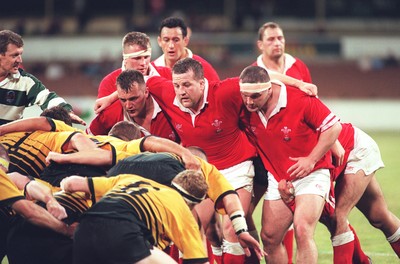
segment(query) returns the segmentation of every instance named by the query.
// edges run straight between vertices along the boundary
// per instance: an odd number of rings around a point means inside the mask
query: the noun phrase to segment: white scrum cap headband
[[[240,87],[240,91],[242,92],[257,93],[270,89],[272,85],[271,86],[271,81],[263,83],[239,83]]]
[[[147,49],[136,52],[130,53],[126,54],[128,53],[123,53],[123,58],[125,61],[125,59],[138,57],[145,56],[151,56],[151,48],[147,48]]]

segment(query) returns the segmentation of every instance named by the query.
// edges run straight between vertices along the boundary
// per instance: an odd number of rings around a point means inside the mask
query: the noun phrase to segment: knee
[[[294,226],[295,236],[297,241],[306,240],[312,239],[314,233],[311,227],[309,225],[302,223],[298,224],[295,224]]]
[[[277,245],[281,243],[281,238],[280,241],[277,237],[265,230],[262,230],[260,234],[262,242],[263,242],[264,247],[270,247],[274,245]]]
[[[381,214],[380,216],[376,215],[378,216],[372,216],[368,218],[369,223],[374,227],[378,229],[381,229],[384,225],[384,223],[383,218],[384,218]]]

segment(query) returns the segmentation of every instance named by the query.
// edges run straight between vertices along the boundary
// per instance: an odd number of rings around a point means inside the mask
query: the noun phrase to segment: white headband
[[[186,202],[190,204],[195,204],[199,203],[206,198],[206,193],[203,197],[199,198],[194,196],[188,192],[181,186],[178,184],[174,182],[171,182],[172,187],[179,192]]]
[[[129,58],[134,58],[144,56],[151,56],[151,48],[147,48],[147,49],[136,52],[125,54],[127,53],[123,53],[123,59],[125,60]]]
[[[261,83],[239,83],[240,87],[240,91],[243,92],[257,93],[270,89],[272,85],[271,86],[271,81],[267,81],[269,82]]]

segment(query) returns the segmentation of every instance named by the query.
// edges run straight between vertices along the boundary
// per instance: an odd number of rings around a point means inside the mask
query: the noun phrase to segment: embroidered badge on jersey
[[[210,124],[215,127],[216,134],[217,133],[218,133],[222,132],[222,128],[221,127],[222,121],[221,121],[217,119],[216,119]]]
[[[176,130],[182,132],[183,132],[182,129],[182,124],[176,124],[175,127]]]
[[[8,91],[6,94],[6,102],[10,104],[12,104],[15,100],[16,99],[16,95],[14,91]]]
[[[281,130],[282,133],[283,131],[284,139],[283,137],[284,141],[290,141],[291,137],[290,139],[289,133],[291,132],[291,129],[286,126],[284,126]]]

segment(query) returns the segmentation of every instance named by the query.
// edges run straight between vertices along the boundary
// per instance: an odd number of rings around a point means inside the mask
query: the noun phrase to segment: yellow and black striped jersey
[[[3,170],[0,170],[0,205],[3,206],[10,206],[15,202],[22,199],[25,199],[24,195],[23,197],[23,192],[17,188],[17,187],[12,181],[6,174]]]
[[[53,151],[61,153],[66,153],[73,150],[67,148],[69,140],[74,134],[80,132],[52,132],[36,131],[34,132],[18,132],[10,133],[0,136],[0,142],[7,148],[10,159],[10,165],[9,170],[13,172],[18,172],[22,174],[40,178],[40,174],[46,166],[46,162],[45,160],[49,152]]]
[[[82,214],[87,211],[90,207],[92,203],[90,199],[87,199],[85,194],[83,193],[78,192],[74,193],[70,193],[62,191],[60,191],[53,194],[55,199],[66,209],[67,217],[67,218],[62,220],[67,224],[71,224],[75,222],[78,222]]]
[[[7,148],[10,158],[10,164],[9,171],[15,171],[25,175],[29,175],[40,179],[39,175],[43,170],[46,165],[45,159],[50,151],[53,151],[63,153],[71,152],[73,150],[68,148],[68,143],[71,137],[76,133],[81,133],[78,131],[63,131],[65,127],[69,126],[61,121],[53,120],[48,118],[52,131],[18,132],[9,133],[2,136],[0,136],[0,142]]]
[[[89,188],[91,190],[92,198],[96,203],[84,214],[101,217],[127,220],[143,226],[151,232],[153,240],[151,244],[163,250],[172,240],[183,254],[185,260],[206,258],[207,255],[203,246],[198,226],[189,208],[179,193],[171,188],[148,179],[136,175],[128,174],[122,174],[115,177],[102,177],[88,178]]]
[[[90,139],[96,143],[98,147],[103,149],[108,150],[113,152],[113,160],[112,164],[116,164],[119,161],[125,158],[142,152],[141,150],[141,146],[143,138],[135,140],[129,141],[125,141],[113,136],[103,135],[87,135]],[[53,131],[59,132],[66,131],[72,131],[70,132],[78,131],[84,133],[86,132],[70,126],[59,120],[56,120],[51,118],[47,118],[48,121]]]
[[[139,154],[125,158],[118,163],[108,171],[108,176],[115,176],[126,173],[133,173],[166,185],[170,185],[172,180],[177,174],[185,169],[182,159],[177,155],[165,152],[154,153],[148,152],[144,152]],[[219,171],[215,166],[202,159],[197,157],[201,165],[201,170],[209,187],[207,194],[209,198],[215,202],[215,208],[220,214],[225,214],[225,211],[221,203],[222,199],[226,194],[235,193],[235,191],[233,187]]]

